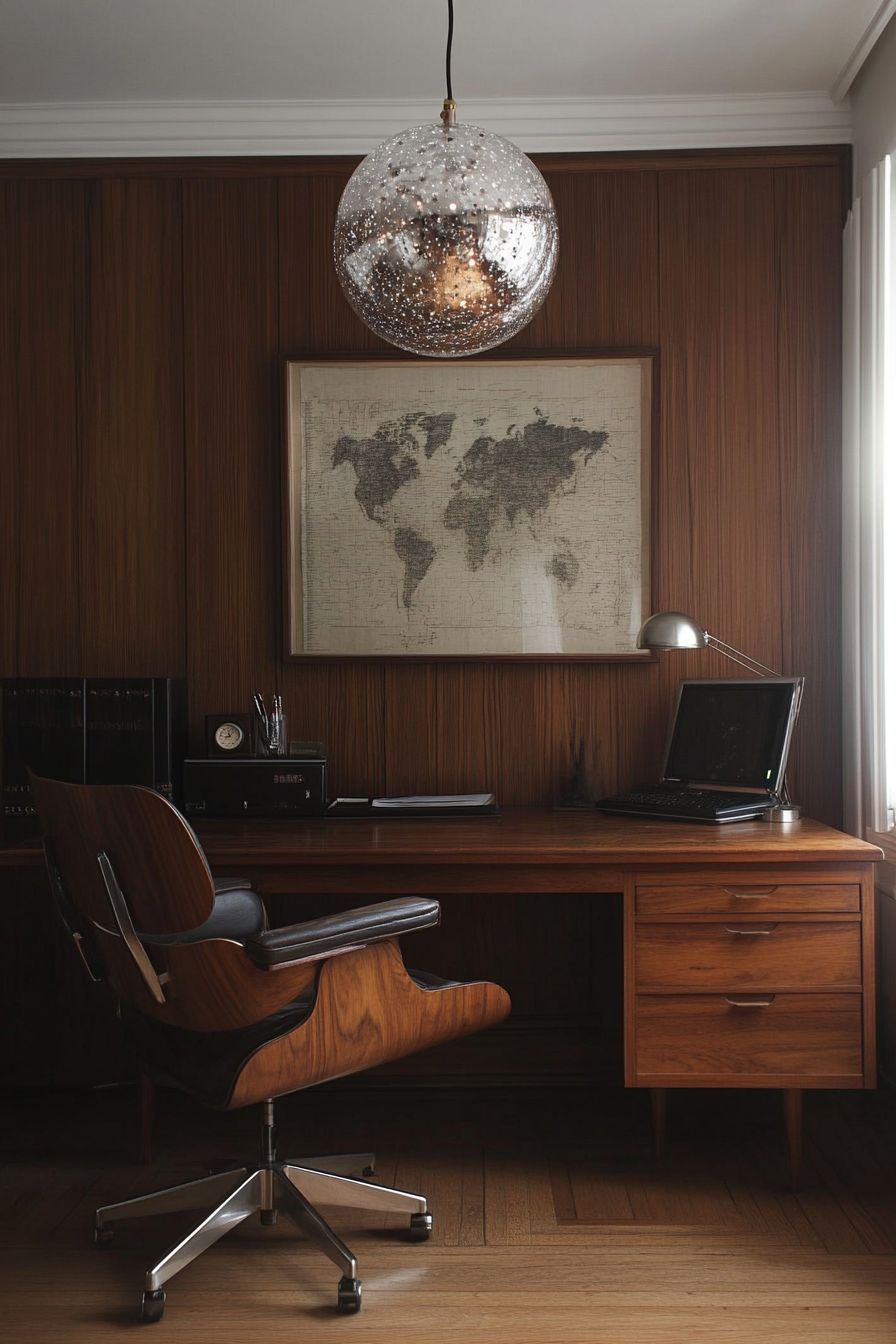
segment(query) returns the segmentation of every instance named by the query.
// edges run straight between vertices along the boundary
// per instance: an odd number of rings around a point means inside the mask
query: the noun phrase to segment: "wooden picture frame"
[[[654,353],[642,351],[540,353],[459,360],[310,355],[285,361],[284,547],[285,658],[330,661],[651,661],[656,655],[635,649],[637,630],[650,611],[650,491],[654,428]]]

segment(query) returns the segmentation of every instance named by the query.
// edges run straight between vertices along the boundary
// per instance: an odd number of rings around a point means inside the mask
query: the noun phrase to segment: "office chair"
[[[401,934],[438,924],[440,907],[434,899],[400,898],[269,931],[262,902],[246,881],[213,879],[198,840],[180,813],[160,794],[140,787],[73,785],[30,776],[56,905],[92,975],[106,980],[120,1000],[122,1019],[143,1070],[157,1083],[176,1087],[214,1108],[225,1111],[262,1102],[261,1160],[256,1167],[245,1167],[97,1209],[94,1235],[98,1247],[110,1244],[116,1219],[214,1207],[146,1273],[143,1320],[159,1321],[166,1305],[165,1283],[229,1230],[257,1210],[265,1226],[284,1214],[341,1269],[336,1306],[345,1313],[360,1310],[362,1292],[355,1258],[314,1207],[313,1202],[406,1214],[410,1239],[426,1240],[433,1220],[423,1195],[386,1188],[356,1177],[373,1173],[372,1153],[278,1161],[275,1150],[273,1098],[383,1063],[497,1023],[510,1012],[509,996],[495,984],[451,982],[405,968],[397,941]]]

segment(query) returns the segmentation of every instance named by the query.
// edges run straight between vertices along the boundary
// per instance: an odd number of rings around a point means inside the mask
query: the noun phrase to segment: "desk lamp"
[[[778,677],[782,674],[767,667],[712,635],[694,618],[681,612],[667,611],[651,615],[640,629],[636,643],[637,648],[662,650],[710,648],[716,650],[754,675]],[[785,774],[776,806],[765,812],[764,817],[768,822],[791,822],[800,819],[800,808],[791,801]],[[800,678],[796,710],[794,714],[794,727],[798,717],[804,682]]]

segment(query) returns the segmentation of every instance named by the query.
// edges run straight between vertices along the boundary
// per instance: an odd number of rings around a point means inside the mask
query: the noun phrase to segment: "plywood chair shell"
[[[212,1032],[238,1029],[259,1021],[294,1000],[313,983],[322,963],[310,961],[275,970],[261,969],[253,963],[240,943],[222,939],[211,939],[196,944],[164,948],[164,954],[171,978],[164,990],[174,1016],[166,1019],[187,1030]]]
[[[326,960],[321,967],[314,1009],[307,1020],[288,1034],[261,1047],[242,1068],[225,1109],[233,1109],[357,1072],[480,1030],[503,1020],[510,1011],[509,995],[495,983],[479,982],[422,990],[406,971],[396,938]]]
[[[137,967],[124,950],[120,936],[97,929],[96,938],[105,965],[108,983],[115,994],[150,1018],[184,1030],[210,1032],[235,1030],[254,1024],[299,997],[313,982],[321,963],[312,961],[273,971],[260,969],[250,960],[240,942],[213,938],[184,946],[146,948],[156,970],[163,978],[164,1003],[158,1004],[149,993]]]
[[[135,927],[143,933],[180,933],[200,926],[211,915],[215,900],[214,883],[206,859],[190,827],[165,798],[152,790],[135,786],[82,786],[31,776],[30,781],[44,834],[53,844],[59,868],[66,874],[72,900],[87,918],[107,928],[114,924],[96,855],[107,852],[120,882]]]
[[[205,856],[191,828],[165,798],[153,790],[132,786],[93,787],[94,808],[103,831],[109,839],[105,846],[121,882],[135,927],[147,934],[183,932],[200,926],[212,913],[215,901],[214,884]]]

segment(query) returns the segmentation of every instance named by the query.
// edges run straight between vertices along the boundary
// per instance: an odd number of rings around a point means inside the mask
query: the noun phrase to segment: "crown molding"
[[[89,104],[0,104],[0,158],[51,158],[359,155],[409,126],[437,120],[437,101],[398,101],[322,100],[252,102],[144,102]],[[656,150],[834,144],[851,141],[851,119],[848,105],[836,106],[827,92],[790,94],[726,96],[468,100],[461,104],[462,119],[505,135],[531,153]]]
[[[878,10],[831,89],[830,96],[834,103],[839,103],[848,93],[852,84],[889,22],[896,12],[896,0],[883,0]]]

